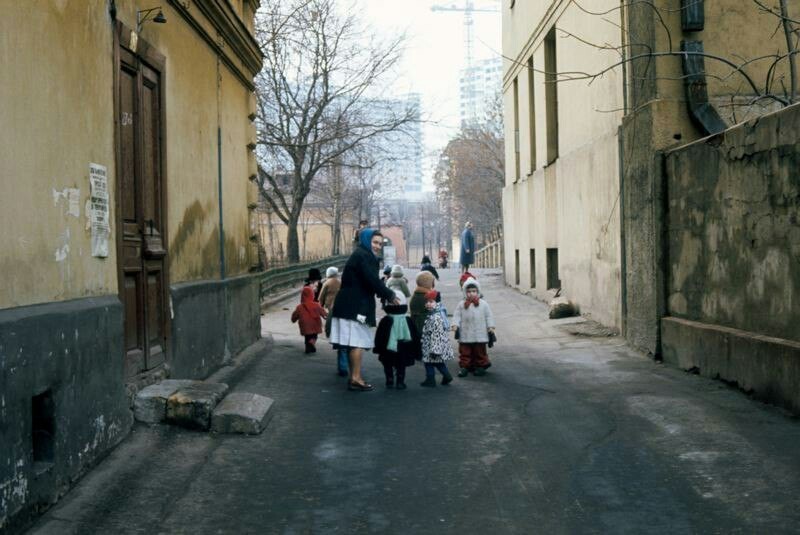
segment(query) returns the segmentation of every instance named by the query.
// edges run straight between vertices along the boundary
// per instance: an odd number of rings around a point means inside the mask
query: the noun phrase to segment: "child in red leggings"
[[[455,309],[453,319],[452,329],[459,331],[459,377],[466,377],[471,370],[476,376],[485,375],[486,371],[491,365],[487,352],[487,344],[489,340],[489,332],[494,333],[495,323],[491,309],[488,303],[480,297],[480,285],[475,279],[470,278],[464,281],[463,288],[465,298]]]

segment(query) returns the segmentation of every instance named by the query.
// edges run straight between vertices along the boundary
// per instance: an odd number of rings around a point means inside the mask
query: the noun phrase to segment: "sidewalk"
[[[275,415],[264,434],[254,437],[218,436],[161,426],[137,426],[131,436],[36,525],[33,533],[588,533],[669,533],[792,532],[800,524],[797,497],[800,486],[800,424],[778,409],[755,402],[721,383],[662,366],[630,350],[619,337],[573,335],[575,320],[548,321],[546,306],[503,286],[498,272],[477,271],[497,320],[499,343],[490,354],[494,364],[487,376],[458,379],[449,387],[420,388],[424,373],[420,364],[408,370],[407,391],[384,390],[380,365],[371,353],[366,359],[365,374],[376,386],[374,393],[347,392],[344,379],[335,376],[335,354],[321,338],[317,355],[304,356],[302,339],[288,319],[296,299],[268,308],[261,325],[274,339],[273,349],[250,360],[233,390],[254,392],[275,398]],[[457,272],[443,269],[440,288],[451,314],[458,300]]]

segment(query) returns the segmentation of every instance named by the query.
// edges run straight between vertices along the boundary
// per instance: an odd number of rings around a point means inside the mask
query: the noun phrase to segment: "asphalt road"
[[[288,319],[294,301],[277,307],[264,317],[264,330],[275,338],[273,349],[247,364],[233,390],[264,394],[275,399],[274,416],[266,431],[258,437],[219,436],[161,426],[137,426],[131,436],[34,527],[33,533],[493,533],[800,533],[800,422],[780,410],[754,401],[721,383],[664,367],[627,348],[622,340],[571,320],[549,321],[543,305],[502,285],[498,272],[478,273],[498,321],[499,344],[490,354],[494,364],[487,376],[458,379],[450,386],[425,389],[417,386],[425,374],[420,364],[408,370],[407,391],[385,390],[377,358],[368,357],[364,373],[378,388],[370,393],[347,392],[344,379],[335,376],[335,354],[321,339],[317,355],[304,356],[302,339]],[[458,297],[455,271],[443,270],[442,290],[451,313]]]

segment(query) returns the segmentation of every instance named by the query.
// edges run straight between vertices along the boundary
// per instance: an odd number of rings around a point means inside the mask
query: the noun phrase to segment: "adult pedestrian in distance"
[[[337,295],[333,306],[330,341],[336,349],[348,349],[349,371],[348,389],[355,391],[369,391],[374,388],[362,378],[361,371],[361,363],[364,350],[370,350],[373,346],[373,336],[370,328],[376,326],[376,297],[393,304],[399,303],[393,291],[386,287],[378,276],[379,264],[378,256],[382,250],[383,237],[380,232],[370,228],[364,228],[359,233],[359,244],[346,262],[341,281],[341,287]]]
[[[475,239],[472,230],[472,226],[471,222],[467,222],[461,236],[460,261],[462,273],[468,271],[469,267],[474,263],[475,247]]]

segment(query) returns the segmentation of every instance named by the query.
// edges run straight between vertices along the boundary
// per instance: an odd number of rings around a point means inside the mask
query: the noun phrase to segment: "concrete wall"
[[[516,63],[506,62],[504,81],[505,138],[514,140],[514,111],[513,84],[516,77],[519,90],[519,114],[520,177],[516,177],[514,143],[506,143],[506,186],[503,191],[504,217],[505,276],[508,284],[516,285],[517,275],[515,251],[519,251],[519,287],[544,300],[553,294],[547,290],[546,248],[558,248],[562,293],[575,302],[583,313],[607,325],[618,328],[621,324],[620,291],[619,165],[617,131],[622,115],[622,73],[613,72],[589,85],[587,80],[558,82],[559,158],[547,165],[547,132],[543,40],[552,26],[565,31],[556,33],[557,67],[559,72],[576,71],[592,72],[599,65],[615,62],[614,54],[587,45],[568,35],[591,36],[593,40],[612,43],[621,41],[619,29],[613,23],[600,21],[565,2],[547,3],[517,0],[512,10],[504,5],[504,56],[515,58]],[[529,96],[532,90],[534,107],[535,157],[531,148],[531,113]],[[530,249],[535,249],[535,288],[531,288]],[[532,55],[534,66],[533,87],[529,83],[526,64]],[[592,8],[613,9],[618,3],[608,0]]]
[[[60,497],[72,483],[127,434],[132,420],[123,383],[123,354],[122,306],[115,296],[74,300],[0,310],[0,457],[0,532],[13,521],[18,524],[24,522],[29,513],[46,507]],[[34,432],[33,398],[49,391],[52,404],[51,433]],[[34,451],[37,442],[47,444],[50,455],[37,460]]]
[[[800,132],[800,104],[670,152],[667,156],[667,314],[664,336],[665,360],[743,385],[762,397],[800,411],[800,275],[800,153],[797,142]],[[740,349],[757,342],[758,351],[744,352]]]

